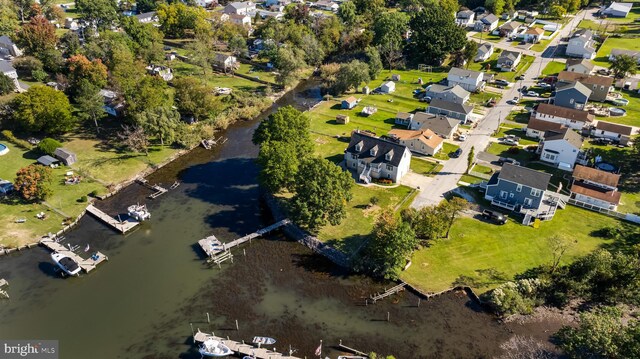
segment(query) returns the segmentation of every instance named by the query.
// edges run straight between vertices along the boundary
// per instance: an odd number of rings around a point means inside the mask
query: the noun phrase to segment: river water
[[[133,185],[98,205],[114,216],[136,201],[147,203],[153,218],[126,236],[118,235],[90,216],[84,217],[77,229],[67,235],[65,242],[102,251],[110,260],[91,273],[77,278],[63,279],[56,271],[46,249],[38,248],[0,258],[0,278],[9,279],[11,300],[0,301],[0,339],[58,339],[62,358],[200,358],[191,342],[192,327],[246,342],[256,335],[270,336],[279,339],[275,346],[279,350],[293,348],[297,356],[311,358],[320,341],[324,341],[323,354],[335,358],[338,353],[335,347],[341,339],[345,345],[365,351],[393,354],[398,358],[488,358],[499,354],[498,344],[510,337],[510,330],[472,304],[463,293],[451,293],[418,305],[418,296],[405,292],[365,307],[364,299],[385,286],[367,278],[338,271],[329,263],[306,248],[276,233],[235,250],[235,263],[225,262],[220,269],[207,267],[197,246],[197,240],[212,233],[225,242],[269,225],[272,221],[260,202],[254,160],[258,149],[249,141],[258,121],[249,121],[232,125],[224,134],[229,141],[211,151],[197,149],[149,177],[149,182],[170,185],[177,177],[183,184],[155,200],[146,200],[149,191],[138,185]]]

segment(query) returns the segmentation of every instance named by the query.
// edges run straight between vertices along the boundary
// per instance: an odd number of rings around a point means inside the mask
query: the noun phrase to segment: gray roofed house
[[[470,10],[462,10],[462,11],[457,12],[455,21],[457,25],[462,27],[466,27],[470,26],[474,24],[475,12],[474,12]]]
[[[37,160],[37,162],[45,166],[52,166],[59,162],[56,158],[53,157],[48,155],[46,155],[39,157]]]
[[[414,130],[428,129],[437,134],[437,135],[446,139],[451,139],[458,128],[460,121],[456,119],[448,117],[444,115],[421,112],[417,112],[413,117],[409,125],[409,129]]]
[[[580,29],[575,31],[570,38],[565,52],[567,56],[572,57],[582,58],[589,59],[594,59],[596,52],[596,47],[593,38],[593,34],[590,30],[586,29]]]
[[[427,113],[438,114],[442,114],[459,120],[463,122],[471,120],[470,116],[473,110],[473,106],[469,106],[462,104],[443,100],[439,99],[433,99],[427,109]]]
[[[582,110],[585,108],[592,91],[584,85],[576,81],[559,83],[556,88],[556,95],[554,99],[554,104],[557,106]]]
[[[4,35],[3,35],[1,36],[0,37],[0,52],[16,57],[22,55],[22,52],[12,40],[8,36]]]
[[[589,75],[593,70],[595,65],[587,59],[567,59],[566,66],[566,71],[579,73]]]
[[[431,84],[426,89],[426,95],[434,99],[439,99],[443,100],[462,104],[466,103],[469,99],[470,93],[458,85],[452,86],[448,86],[437,84]]]
[[[487,60],[490,58],[494,51],[494,47],[491,43],[487,42],[483,44],[478,46],[478,49],[476,57],[474,59],[475,62],[482,62]]]
[[[14,82],[18,82],[16,81],[18,77],[16,69],[13,67],[11,62],[3,60],[0,60],[0,73],[1,73],[5,75],[14,80]]]
[[[153,12],[147,12],[136,15],[134,16],[137,18],[139,22],[144,23],[152,22],[156,22],[159,20],[155,11],[151,11]]]
[[[351,139],[349,145],[345,151],[345,164],[348,169],[356,172],[358,179],[367,183],[371,182],[372,178],[387,179],[397,182],[408,172],[411,159],[411,152],[406,146],[357,131],[351,133]]]
[[[61,148],[57,148],[54,152],[54,156],[62,162],[67,166],[69,166],[73,164],[77,161],[77,157],[75,153],[67,149],[60,147]]]
[[[632,9],[633,3],[613,2],[608,7],[601,10],[601,14],[613,17],[619,17],[623,18],[627,16]]]
[[[494,30],[498,26],[499,20],[497,16],[491,13],[489,13],[478,16],[474,25],[474,31],[485,31],[490,32]]]
[[[558,131],[547,131],[544,136],[544,141],[539,144],[538,151],[540,154],[540,160],[554,165],[563,170],[572,171],[576,163],[582,164],[586,164],[586,155],[580,150],[582,146],[583,142],[582,136],[569,128],[564,127]]]
[[[621,55],[625,55],[630,56],[634,58],[640,63],[640,51],[636,50],[632,50],[620,49],[616,48],[612,49],[610,54],[609,57],[609,61],[611,61],[617,56]]]
[[[238,62],[236,57],[231,55],[221,54],[223,53],[217,53],[214,60],[214,64],[218,67],[224,69],[225,73],[228,70],[235,70],[238,65]]]
[[[514,71],[517,66],[522,58],[521,52],[504,50],[499,56],[496,64],[496,68],[498,68],[502,71]]]
[[[413,114],[404,112],[398,112],[395,118],[395,124],[406,126],[410,126],[409,125],[414,116]]]
[[[0,179],[0,194],[6,195],[7,194],[14,190],[14,186],[13,185],[10,181],[6,180]]]
[[[516,32],[520,26],[520,23],[513,21],[511,21],[506,23],[499,27],[499,35],[503,37],[511,37],[515,36]]]
[[[227,4],[223,10],[223,13],[230,14],[236,14],[245,15],[250,12],[256,10],[256,4],[250,1],[243,2],[232,2]]]
[[[449,70],[447,77],[448,85],[451,86],[459,85],[466,90],[472,92],[480,91],[484,86],[484,72],[470,70],[453,67]]]

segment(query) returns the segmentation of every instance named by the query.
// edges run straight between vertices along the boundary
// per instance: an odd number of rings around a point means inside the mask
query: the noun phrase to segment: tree
[[[162,41],[163,37],[162,33],[152,24],[139,22],[136,17],[130,16],[132,17],[124,17],[121,21],[123,28],[134,44],[134,52],[139,56],[150,62],[155,61],[161,61],[164,57],[164,53]]]
[[[11,104],[13,111],[13,120],[22,127],[27,130],[35,132],[42,132],[46,134],[62,134],[72,129],[76,123],[76,119],[72,115],[72,109],[68,99],[63,93],[47,86],[41,85],[36,85],[31,87],[25,92],[18,95]]]
[[[13,35],[19,28],[20,24],[14,5],[11,0],[0,0],[0,36],[4,35],[9,36]]]
[[[343,23],[349,27],[351,27],[355,25],[357,21],[356,9],[355,4],[351,1],[345,1],[339,7],[337,15],[341,19]]]
[[[189,61],[193,64],[201,67],[203,71],[203,75],[206,75],[208,70],[210,70],[211,66],[211,62],[215,54],[213,43],[209,40],[205,39],[197,39],[185,45],[185,48],[189,57]]]
[[[33,164],[20,169],[17,173],[14,185],[15,190],[20,194],[22,198],[28,201],[44,201],[52,192],[50,187],[51,179],[51,173],[52,171],[50,167]]]
[[[502,14],[505,8],[505,0],[486,0],[485,3],[485,8],[494,14],[498,15]]]
[[[365,63],[358,60],[354,60],[350,62],[341,65],[336,77],[336,81],[333,87],[333,92],[337,95],[344,93],[354,88],[357,88],[360,84],[365,83],[370,81],[369,70],[369,66]]]
[[[81,81],[86,80],[90,84],[98,88],[103,88],[107,83],[107,67],[103,64],[101,59],[95,59],[91,61],[83,55],[74,55],[67,60],[68,74],[68,79],[71,87],[78,89]]]
[[[173,99],[168,93],[168,85],[164,80],[156,76],[144,76],[135,86],[133,90],[124,94],[124,98],[127,105],[127,113],[132,116],[147,110],[148,109],[154,109],[160,107],[171,107],[173,104]]]
[[[82,47],[79,37],[77,33],[72,31],[69,31],[63,35],[60,41],[61,48],[64,48],[64,52],[67,57],[70,57],[79,53],[79,52]]]
[[[294,5],[290,5],[285,7],[285,18],[292,20],[297,24],[307,24],[310,22],[310,18],[309,14],[310,10],[309,6],[305,4],[296,4]],[[257,15],[260,13],[256,13]]]
[[[235,56],[242,57],[243,57],[247,56],[248,52],[248,47],[245,38],[239,35],[236,35],[230,39],[228,43],[228,50],[232,52]]]
[[[328,223],[332,225],[338,225],[346,216],[346,205],[351,199],[351,189],[353,182],[350,174],[328,160],[318,157],[310,157],[304,159],[300,164],[293,187],[295,194],[292,199],[291,206],[296,222],[314,231]]]
[[[325,53],[321,45],[314,35],[310,34],[307,34],[303,36],[300,46],[303,52],[304,56],[304,61],[310,65],[317,66],[321,64],[325,56]]]
[[[473,145],[468,154],[467,163],[467,169],[466,173],[469,173],[474,163],[475,157],[475,149]]]
[[[58,39],[55,31],[55,27],[43,16],[35,16],[26,24],[22,28],[17,34],[17,42],[20,47],[24,49],[25,53],[33,55],[40,58],[45,51],[55,48]]]
[[[565,327],[560,330],[556,335],[560,342],[560,346],[571,358],[628,358],[635,357],[638,353],[622,353],[621,350],[625,345],[625,333],[626,329],[621,320],[621,313],[619,309],[611,307],[605,307],[594,310],[593,312],[581,313],[580,318],[580,324],[578,328]]]
[[[373,25],[374,36],[373,41],[375,45],[382,45],[389,42],[397,44],[402,44],[404,41],[404,37],[409,27],[409,18],[404,12],[385,12],[377,16]]]
[[[635,75],[638,70],[638,64],[636,59],[632,56],[623,54],[615,56],[610,62],[610,68],[613,72],[616,78],[624,78],[630,75]]]
[[[154,11],[156,10],[158,5],[156,0],[137,0],[136,3],[136,7],[139,12],[142,13]]]
[[[126,147],[131,151],[136,152],[144,152],[148,157],[148,151],[149,141],[147,135],[142,127],[136,126],[122,125],[122,130],[117,135],[121,142]]]
[[[469,65],[477,54],[478,48],[478,43],[472,40],[467,40],[466,44],[463,51],[463,56],[466,63],[466,68]]]
[[[371,79],[376,79],[380,72],[383,68],[382,62],[379,51],[374,47],[370,46],[365,49],[365,54],[369,68],[369,75]]]
[[[96,126],[96,130],[99,134],[99,128],[98,121],[108,116],[104,110],[104,98],[99,94],[100,88],[94,85],[86,79],[80,81],[75,98],[78,110],[78,117],[82,120],[92,120]]]
[[[409,224],[400,220],[394,215],[393,211],[383,211],[378,217],[363,256],[363,263],[370,273],[377,277],[381,277],[392,280],[397,280],[406,263],[418,243],[415,233]]]
[[[559,5],[555,4],[557,5],[552,5],[549,10],[549,15],[553,17],[558,19],[564,17],[564,16],[566,13],[566,8],[560,5]]]
[[[160,139],[161,145],[165,146],[165,141],[172,144],[176,137],[177,129],[180,122],[180,116],[178,112],[166,106],[156,107],[149,110],[146,110],[136,115],[136,123],[146,131],[147,133]]]
[[[297,79],[300,70],[305,66],[304,55],[301,50],[296,48],[294,49],[287,47],[281,47],[277,49],[274,61],[274,65],[278,72],[275,80],[280,84],[285,86],[290,84]]]
[[[25,21],[25,17],[27,17],[29,12],[31,8],[34,3],[34,0],[13,0],[13,3],[18,12],[20,16],[20,20],[23,24]],[[2,7],[4,8],[6,4],[7,3],[2,3]],[[10,8],[9,6],[6,7]]]
[[[275,141],[265,143],[261,144],[257,162],[260,166],[259,180],[261,184],[271,192],[276,193],[284,189],[293,190],[294,181],[301,159],[299,156],[299,150],[295,142]]]
[[[13,65],[17,72],[19,77],[32,77],[33,71],[41,71],[43,68],[43,64],[40,60],[35,57],[31,56],[22,56],[17,58],[13,61]]]
[[[181,2],[174,2],[170,4],[161,3],[157,9],[157,14],[159,21],[161,30],[166,36],[174,38],[182,38],[188,33],[195,37],[201,36],[205,38],[209,36],[211,31],[211,26],[207,20],[207,13],[205,9],[201,7],[188,6]]]
[[[53,156],[56,149],[62,147],[62,144],[58,141],[54,139],[50,138],[45,138],[39,142],[38,145],[38,149],[45,154]]]
[[[81,14],[83,19],[96,24],[100,28],[105,28],[109,26],[118,19],[118,4],[116,0],[76,0],[76,8],[79,14]]]
[[[551,273],[553,274],[559,266],[562,259],[567,250],[570,249],[572,243],[566,238],[555,235],[547,239],[548,245],[552,252]]]
[[[252,140],[254,144],[261,145],[272,142],[286,142],[295,143],[300,152],[297,154],[311,153],[313,148],[309,135],[310,119],[303,113],[291,106],[286,106],[280,108],[259,124],[253,135]]]
[[[13,79],[2,73],[0,73],[0,95],[5,95],[14,91],[15,89],[15,84]]]
[[[445,12],[449,13],[450,14],[454,14],[458,12],[460,6],[459,5],[457,0],[440,0],[439,2],[439,6],[445,10]],[[499,14],[501,13],[496,13]]]
[[[221,109],[220,102],[213,93],[213,88],[207,84],[194,77],[183,77],[173,80],[173,85],[175,89],[175,104],[179,112],[183,114],[193,115],[196,120],[202,120],[213,119]]]
[[[448,238],[450,230],[455,220],[461,211],[465,210],[469,206],[468,201],[462,198],[458,197],[454,197],[449,200],[445,200],[438,205],[442,208],[442,212],[448,222],[445,237]]]
[[[410,27],[413,31],[411,48],[414,58],[421,62],[426,62],[434,64],[439,64],[448,54],[462,49],[466,43],[466,38],[465,31],[460,27],[456,25],[452,16],[443,9],[438,7],[431,7],[423,10],[416,14],[410,21]]]

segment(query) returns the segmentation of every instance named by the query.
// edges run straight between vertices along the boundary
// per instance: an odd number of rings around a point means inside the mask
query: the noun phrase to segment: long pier
[[[296,357],[280,353],[263,348],[259,348],[249,344],[219,337],[212,334],[204,333],[198,330],[198,331],[194,336],[194,342],[203,342],[208,339],[213,339],[219,341],[240,356],[250,356],[256,359],[303,359]]]
[[[139,222],[134,220],[130,218],[124,221],[120,221],[116,219],[94,206],[90,204],[86,209],[87,211],[113,228],[123,234],[124,234],[139,224]]]
[[[52,251],[60,253],[70,257],[79,265],[81,269],[88,273],[97,267],[97,265],[103,262],[108,260],[108,257],[104,254],[100,252],[96,252],[97,260],[90,259],[85,259],[80,256],[69,249],[60,243],[56,242],[55,239],[47,237],[41,240],[40,243]]]

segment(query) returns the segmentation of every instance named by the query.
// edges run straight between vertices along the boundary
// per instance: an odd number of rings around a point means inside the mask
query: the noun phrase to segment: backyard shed
[[[57,159],[51,156],[47,155],[43,156],[42,156],[37,159],[37,162],[45,166],[55,167],[53,166],[60,161],[57,160]]]
[[[77,160],[76,154],[72,152],[69,150],[62,148],[57,148],[54,152],[54,156],[66,165],[69,166],[75,163]]]
[[[357,104],[358,102],[356,98],[352,96],[351,96],[341,102],[341,108],[344,109],[350,109],[354,108]]]
[[[388,81],[380,86],[380,91],[383,93],[391,93],[395,91],[395,83],[391,81]]]
[[[338,114],[337,116],[336,114],[336,123],[341,124],[345,124],[349,123],[349,116],[347,115],[342,114]]]

